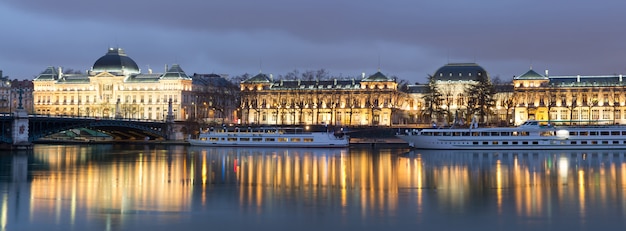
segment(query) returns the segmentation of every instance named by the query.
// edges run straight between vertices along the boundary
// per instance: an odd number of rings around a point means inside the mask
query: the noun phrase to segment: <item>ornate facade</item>
[[[276,81],[264,74],[259,74],[240,83],[242,124],[262,124],[293,125],[308,124],[318,125],[322,124],[342,126],[347,125],[373,125],[388,126],[398,119],[401,109],[406,106],[406,96],[397,89],[398,85],[396,81],[389,78],[378,72],[366,78],[346,80],[315,80],[311,81],[291,80],[282,80]]]
[[[448,63],[437,70],[432,76],[438,91],[442,96],[442,101],[438,103],[440,112],[435,116],[425,114],[426,109],[423,97],[427,93],[428,85],[424,84],[412,85],[408,86],[409,96],[409,104],[412,105],[407,112],[409,116],[409,123],[418,123],[429,124],[433,121],[440,124],[447,125],[453,123],[469,123],[472,119],[473,115],[468,114],[467,105],[470,96],[466,95],[466,89],[471,85],[477,83],[477,78],[481,76],[485,76],[489,78],[488,72],[482,67],[475,63]],[[512,112],[507,104],[507,99],[512,98],[512,87],[505,85],[496,85],[498,93],[494,96],[495,100],[495,106],[492,110],[493,114],[489,116],[489,121],[484,122],[501,124],[503,121],[507,121],[508,115]]]
[[[49,67],[36,77],[33,82],[34,113],[57,116],[61,115],[118,118],[146,119],[151,120],[163,120],[167,117],[168,102],[172,103],[174,120],[188,120],[196,98],[192,91],[192,78],[188,77],[179,65],[173,65],[163,73],[154,73],[150,70],[146,73],[141,73],[136,63],[119,48],[110,48],[106,54],[98,59],[93,65],[91,69],[84,74],[64,73],[61,68]]]
[[[525,73],[513,79],[514,89],[515,123],[519,124],[527,120],[532,119],[561,124],[626,124],[626,83],[623,75],[573,76],[549,76],[547,70],[544,76],[531,69]]]

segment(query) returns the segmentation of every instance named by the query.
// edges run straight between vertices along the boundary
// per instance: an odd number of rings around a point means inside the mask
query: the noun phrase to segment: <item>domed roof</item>
[[[109,48],[107,54],[99,58],[94,64],[92,68],[92,72],[104,72],[117,73],[132,74],[136,74],[140,73],[138,66],[131,58],[126,55],[123,49],[119,48]]]
[[[475,80],[480,76],[486,76],[487,73],[482,67],[475,63],[450,63],[438,69],[433,77],[437,80],[444,81],[448,81]]]

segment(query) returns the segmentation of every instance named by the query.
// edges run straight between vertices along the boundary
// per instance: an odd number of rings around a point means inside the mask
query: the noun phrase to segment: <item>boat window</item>
[[[538,145],[538,141],[533,141],[532,144],[534,145]]]
[[[472,132],[472,136],[479,136],[479,133],[477,132]]]
[[[275,138],[265,138],[265,141],[268,142],[272,142],[276,141]]]
[[[577,144],[577,141],[571,141],[570,144]]]
[[[569,132],[570,136],[577,136],[578,132],[572,131]]]
[[[481,132],[481,136],[489,136],[489,132]]]
[[[501,136],[511,136],[510,132],[501,132]]]
[[[524,145],[527,145],[528,143],[529,142],[525,141],[521,143]]]
[[[520,132],[520,136],[529,136],[529,132],[525,131],[521,131],[523,132]]]
[[[235,137],[230,137],[226,140],[229,141],[237,141],[237,138]]]
[[[609,132],[607,131],[602,131],[601,130],[600,135],[606,136],[609,135]]]
[[[251,141],[256,142],[261,142],[262,140],[262,138],[255,137],[251,139],[253,140]]]
[[[288,140],[288,138],[287,138],[281,137],[283,138],[278,138],[277,141],[280,142],[287,142]]]
[[[579,143],[583,144],[587,144],[587,141],[582,141]]]
[[[620,132],[618,131],[611,131],[611,135],[615,136],[619,136],[620,134]]]
[[[461,136],[461,132],[453,132],[453,136]]]
[[[513,146],[514,145],[518,145],[518,142],[516,141],[512,141]]]
[[[301,138],[291,138],[291,142],[301,142]]]
[[[598,134],[598,132],[596,131],[591,131],[590,134],[592,136],[597,136]]]
[[[503,141],[502,144],[504,145],[508,145],[508,141]]]
[[[470,136],[470,132],[462,132],[462,136]]]
[[[554,131],[544,131],[540,133],[540,136],[554,136]]]
[[[604,140],[603,142],[602,140],[602,144],[609,144],[609,141]]]
[[[591,144],[598,144],[598,141],[594,140],[595,141],[591,141]]]
[[[250,141],[250,138],[240,138],[240,141]]]
[[[313,142],[313,138],[303,138],[303,142]]]
[[[488,145],[488,142],[484,141],[481,143],[484,145]]]
[[[474,140],[473,145],[478,145],[480,143],[476,141],[475,142]]]
[[[491,132],[491,136],[499,136],[500,135],[499,132]]]
[[[581,136],[588,136],[588,132],[586,131],[580,131],[579,134]]]
[[[622,131],[622,135],[626,135],[626,131]]]
[[[612,141],[613,144],[619,144],[619,141],[613,140],[615,141]]]
[[[513,131],[511,135],[514,136],[518,136],[518,132],[516,131],[514,131],[514,133]]]
[[[220,140],[216,137],[210,137],[209,140],[212,141],[217,141]]]
[[[498,141],[492,141],[492,145],[498,145]]]

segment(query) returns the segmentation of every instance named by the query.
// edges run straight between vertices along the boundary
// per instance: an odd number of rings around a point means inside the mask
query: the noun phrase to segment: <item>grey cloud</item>
[[[377,56],[381,56],[381,68],[407,79],[423,78],[447,62],[477,62],[491,72],[505,77],[523,73],[528,66],[541,66],[567,74],[604,74],[626,71],[621,55],[625,45],[621,40],[621,29],[626,19],[621,16],[626,2],[592,3],[580,0],[564,1],[505,1],[487,0],[478,2],[459,0],[429,1],[301,1],[279,0],[253,1],[203,1],[121,0],[99,1],[72,0],[58,1],[32,0],[27,1],[5,0],[0,6],[15,14],[13,18],[23,20],[24,29],[15,24],[8,26],[10,32],[17,32],[7,36],[15,44],[2,46],[5,52],[13,54],[13,59],[42,66],[54,61],[75,65],[88,66],[111,45],[120,45],[142,66],[159,66],[165,63],[179,63],[190,72],[213,71],[237,74],[259,70],[260,58],[268,72],[284,73],[296,68],[310,69],[325,68],[334,73],[357,74],[363,71],[377,71]]]

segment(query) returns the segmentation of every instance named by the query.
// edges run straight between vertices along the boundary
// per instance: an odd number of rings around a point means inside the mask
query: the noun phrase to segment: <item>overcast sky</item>
[[[210,73],[235,75],[263,73],[281,75],[296,69],[300,71],[326,69],[333,76],[359,76],[363,72],[370,76],[380,68],[381,73],[414,82],[425,82],[426,77],[447,63],[476,62],[492,75],[506,80],[524,73],[531,67],[540,73],[549,68],[551,75],[577,75],[626,74],[626,60],[623,55],[626,50],[626,1],[550,0],[482,0],[478,1],[454,0],[421,1],[411,0],[378,1],[358,0],[322,0],[308,1],[286,0],[241,1],[233,0],[56,0],[1,0],[0,5],[0,69],[12,79],[31,79],[49,66],[86,70],[111,47],[121,47],[146,73],[148,68],[161,73],[165,65],[180,64],[187,74]]]

